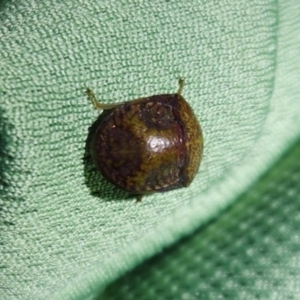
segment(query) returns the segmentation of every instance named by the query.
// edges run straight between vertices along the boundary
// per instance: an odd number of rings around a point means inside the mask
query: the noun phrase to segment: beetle
[[[203,137],[200,125],[192,109],[181,94],[184,84],[184,79],[180,78],[178,91],[173,94],[163,94],[150,96],[120,103],[106,104],[100,103],[89,88],[85,91],[96,109],[103,110],[101,122],[97,126],[91,140],[91,156],[95,166],[107,180],[119,188],[137,196],[139,201],[143,195],[158,192],[163,192],[189,186],[198,171],[202,157],[203,149]]]

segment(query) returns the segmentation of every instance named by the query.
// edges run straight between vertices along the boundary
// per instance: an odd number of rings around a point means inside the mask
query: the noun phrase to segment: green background
[[[300,134],[300,52],[299,17],[300,5],[297,0],[279,1],[136,1],[4,1],[0,2],[0,173],[1,225],[0,264],[1,299],[88,299],[111,297],[134,297],[143,294],[148,299],[157,299],[157,290],[161,291],[160,298],[205,299],[214,299],[224,290],[238,299],[276,299],[268,289],[258,289],[264,284],[263,273],[251,274],[265,254],[255,251],[246,268],[241,267],[246,254],[251,252],[251,242],[272,239],[273,230],[264,230],[263,222],[253,229],[247,213],[249,209],[263,220],[271,220],[272,206],[259,209],[258,199],[272,199],[292,214],[297,212],[286,202],[292,189],[294,202],[299,201],[299,173],[293,170],[292,163],[280,168],[285,175],[279,200],[278,184],[272,172],[275,163],[294,145]],[[194,110],[202,125],[205,142],[204,155],[199,174],[189,188],[148,196],[139,204],[104,181],[91,165],[82,159],[88,151],[86,141],[89,128],[98,115],[84,94],[85,87],[90,87],[103,103],[123,101],[154,94],[176,92],[178,76],[185,77],[186,83],[183,94]],[[142,271],[147,262],[120,281],[115,280],[170,244],[180,240],[180,244],[150,262],[162,270],[160,276]],[[287,250],[278,255],[274,246],[269,253],[289,268],[288,259],[299,265],[299,258]],[[286,237],[289,242],[297,234],[285,218],[272,218],[274,227],[287,226]],[[146,285],[129,285],[127,279],[137,277],[137,271]],[[220,256],[224,244],[234,251],[225,265],[226,254]],[[176,282],[177,290],[172,294],[162,277]],[[237,214],[235,208],[239,212],[233,225],[224,226],[224,218]],[[284,286],[295,299],[298,289],[296,283]],[[232,273],[246,285],[248,289],[226,279]],[[201,243],[203,239],[215,244],[212,252]],[[295,150],[289,161],[296,163],[300,153]],[[217,229],[231,232],[214,236]],[[268,180],[259,178],[269,170]],[[195,248],[199,249],[198,255],[189,255]],[[215,284],[204,283],[207,277]],[[232,212],[223,210],[232,205]],[[276,282],[276,273],[269,272]],[[187,233],[192,237],[181,240]],[[278,299],[287,299],[278,293]],[[286,281],[290,279],[281,272]],[[250,281],[253,276],[259,281]]]
[[[300,191],[300,141],[295,147],[258,182],[238,199],[238,203],[232,206],[218,217],[196,231],[191,235],[147,261],[109,286],[99,299],[205,299],[300,299],[300,293],[300,245],[299,227],[300,223],[300,203],[299,199]]]

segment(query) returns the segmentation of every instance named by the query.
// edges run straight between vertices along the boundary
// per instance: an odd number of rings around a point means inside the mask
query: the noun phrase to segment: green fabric
[[[157,299],[299,299],[300,295],[300,255],[299,246],[300,210],[300,141],[292,151],[262,179],[241,196],[237,204],[232,207],[204,227],[194,232],[192,236],[183,239],[176,245],[167,249],[160,254],[144,263],[133,271],[109,286],[100,299],[125,299],[138,299],[142,300]]]
[[[300,54],[299,17],[300,5],[298,0],[214,1],[137,1],[51,1],[0,1],[0,197],[1,201],[0,230],[0,277],[1,299],[92,299],[99,296],[107,285],[124,273],[185,235],[189,234],[219,215],[268,170],[300,135]],[[84,94],[85,87],[90,87],[102,102],[117,102],[159,93],[176,92],[178,76],[184,76],[186,83],[183,94],[194,109],[202,125],[205,142],[204,157],[199,174],[189,188],[145,197],[139,205],[105,182],[89,163],[82,159],[88,152],[86,141],[89,128],[98,115]],[[219,258],[217,253],[209,257],[213,266]]]

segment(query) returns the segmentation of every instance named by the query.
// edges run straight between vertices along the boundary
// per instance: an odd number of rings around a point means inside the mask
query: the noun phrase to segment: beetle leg
[[[182,78],[180,77],[178,81],[179,87],[177,93],[179,96],[181,94],[184,86],[185,81],[184,83],[184,78]]]
[[[111,109],[119,106],[123,103],[116,103],[108,104],[100,103],[97,99],[95,95],[92,91],[91,89],[87,88],[85,92],[88,96],[92,102],[95,109],[104,110]]]
[[[142,200],[143,195],[137,195],[136,198],[136,203],[143,201]]]

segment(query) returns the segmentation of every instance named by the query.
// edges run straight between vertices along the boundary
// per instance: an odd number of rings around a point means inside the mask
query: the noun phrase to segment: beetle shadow
[[[91,144],[92,138],[95,133],[97,128],[100,124],[105,116],[109,113],[110,110],[104,110],[99,116],[93,124],[89,127],[88,132],[87,138],[85,143],[85,147],[83,160],[84,170],[85,183],[89,190],[91,195],[105,201],[118,200],[131,200],[137,196],[131,194],[116,187],[102,176],[102,175],[96,168],[92,160],[91,151]]]
[[[13,161],[13,157],[9,154],[7,147],[8,142],[9,138],[8,127],[9,125],[4,118],[4,111],[0,106],[0,188],[0,199],[2,195],[4,198],[5,196],[5,190],[9,185],[9,179],[6,174],[9,174],[8,170]],[[2,208],[2,203],[0,206],[0,212]]]
[[[4,10],[5,9],[8,4],[9,6],[9,2],[11,1],[7,0],[0,0],[0,11]]]

